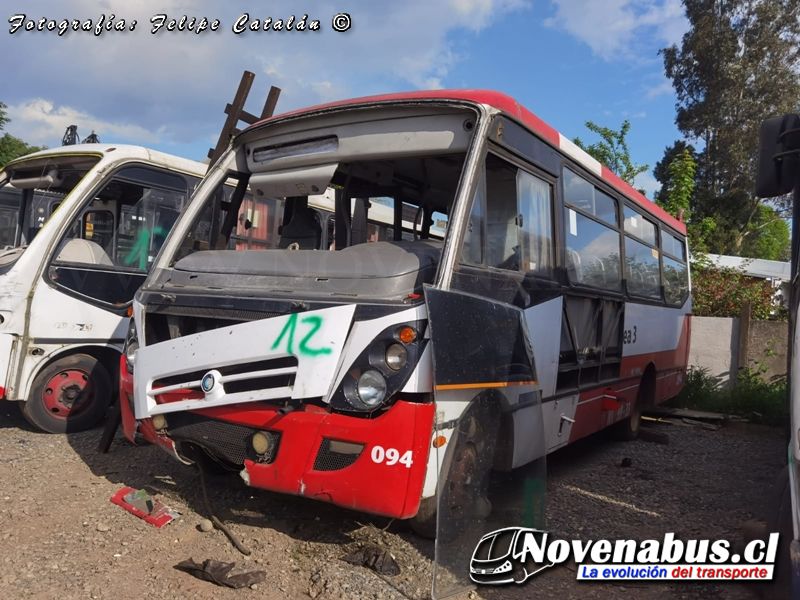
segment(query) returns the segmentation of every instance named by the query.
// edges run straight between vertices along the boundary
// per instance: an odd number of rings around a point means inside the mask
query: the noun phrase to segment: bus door
[[[521,308],[472,294],[428,287],[425,291],[433,361],[433,377],[436,414],[433,442],[439,466],[437,492],[437,525],[433,590],[433,599],[445,598],[470,588],[479,575],[471,572],[471,560],[483,536],[492,531],[510,527],[543,528],[545,513],[546,454],[541,399],[525,316]],[[531,445],[533,450],[519,476],[493,496],[489,487],[490,470],[510,451],[519,453],[522,446]],[[532,574],[521,568],[514,570],[514,578],[521,583]]]
[[[499,583],[499,573],[476,572],[469,564],[484,534],[511,527],[545,529],[546,451],[542,394],[554,377],[546,343],[555,341],[531,338],[528,311],[552,301],[554,292],[545,284],[553,274],[552,216],[553,180],[544,180],[491,152],[485,160],[449,290],[428,287],[425,292],[432,350],[436,427],[433,443],[439,463],[436,558],[434,578],[434,597],[443,598],[466,588],[473,581]],[[499,471],[515,470],[516,476],[487,493],[488,469]],[[511,561],[511,578],[520,583],[537,572],[535,567]]]

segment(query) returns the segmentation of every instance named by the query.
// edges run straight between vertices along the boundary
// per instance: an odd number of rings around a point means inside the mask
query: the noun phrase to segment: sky
[[[367,0],[274,0],[270,2],[191,0],[7,0],[6,30],[0,34],[0,55],[6,58],[0,95],[11,121],[4,130],[34,145],[59,146],[67,126],[75,124],[82,139],[94,130],[103,143],[134,143],[200,161],[216,141],[225,119],[224,106],[231,101],[245,69],[256,76],[245,109],[259,115],[271,84],[282,89],[276,113],[350,97],[423,89],[482,88],[507,93],[568,138],[580,137],[587,145],[599,139],[584,127],[587,120],[617,130],[626,118],[632,125],[628,138],[632,159],[651,168],[635,182],[651,196],[659,187],[651,172],[666,147],[682,137],[675,126],[675,96],[657,51],[680,40],[687,27],[680,0],[405,0],[398,2]],[[235,23],[246,15],[246,22],[306,17],[306,23],[319,22],[318,31],[234,31]],[[220,22],[216,31],[167,31],[166,23],[184,16]],[[55,30],[10,32],[23,13],[26,21],[53,20]],[[92,31],[70,30],[59,36],[58,25],[63,20],[91,21]],[[349,15],[347,31],[334,31],[333,17],[341,12]],[[93,30],[102,16],[125,31],[103,29],[98,36]],[[166,14],[164,26],[154,34],[151,18]]]

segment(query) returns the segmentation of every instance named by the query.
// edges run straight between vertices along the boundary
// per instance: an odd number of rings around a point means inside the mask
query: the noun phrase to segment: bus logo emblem
[[[201,382],[201,386],[202,390],[206,393],[210,392],[213,388],[215,384],[215,379],[213,374],[209,373],[202,378]]]

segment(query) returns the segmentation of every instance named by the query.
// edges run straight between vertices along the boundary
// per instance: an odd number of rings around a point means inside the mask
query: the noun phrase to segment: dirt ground
[[[33,432],[12,403],[0,403],[0,599],[222,598],[421,599],[429,594],[434,544],[415,535],[404,523],[375,518],[303,498],[287,497],[247,488],[237,476],[209,479],[209,497],[215,512],[253,553],[247,558],[237,551],[219,529],[204,534],[198,526],[206,516],[196,470],[181,464],[156,447],[132,447],[119,433],[109,454],[96,453],[101,429],[63,437]],[[714,431],[674,425],[654,425],[671,438],[668,446],[645,442],[617,443],[598,435],[548,457],[547,528],[553,536],[580,539],[659,539],[668,531],[681,537],[741,540],[743,523],[765,519],[761,512],[786,450],[779,431],[752,425],[733,425]],[[628,585],[576,582],[574,569],[552,568],[521,586],[477,590],[468,597],[489,599],[570,598],[700,599],[756,600],[755,586],[734,584]],[[175,569],[174,565],[187,559],[237,562],[236,571],[266,570],[266,580],[252,588],[232,589],[220,587]],[[123,487],[144,488],[180,513],[180,517],[160,530],[109,502],[112,495]],[[360,542],[376,543],[393,553],[402,574],[389,578],[340,560]],[[524,472],[500,480],[491,501],[500,508],[519,488]],[[625,457],[633,461],[627,469],[620,466]]]

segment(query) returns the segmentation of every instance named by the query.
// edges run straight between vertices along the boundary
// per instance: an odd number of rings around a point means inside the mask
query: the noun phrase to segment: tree
[[[10,135],[6,132],[0,139],[0,167],[4,166],[14,159],[46,148],[46,146],[40,147],[30,146],[20,139]],[[4,129],[5,125],[10,122],[6,112],[7,106],[0,101],[0,132]]]
[[[655,200],[659,203],[663,203],[667,202],[667,194],[670,184],[671,177],[670,170],[671,163],[680,155],[687,150],[695,165],[695,183],[697,180],[697,166],[698,156],[694,146],[682,140],[677,140],[673,145],[665,148],[663,159],[657,162],[653,170],[653,177],[660,183],[662,187],[655,195]]]
[[[703,142],[703,149],[697,158],[696,186],[692,203],[692,213],[695,221],[715,224],[705,239],[710,251],[722,254],[741,254],[745,249],[763,247],[756,239],[762,236],[780,235],[778,222],[787,212],[788,199],[774,205],[775,214],[761,212],[762,201],[753,195],[753,185],[760,123],[767,117],[797,110],[800,105],[800,71],[796,68],[800,57],[800,0],[682,0],[690,27],[680,44],[662,50],[665,72],[676,92],[676,125],[688,139]]]
[[[791,234],[789,225],[785,219],[781,218],[777,211],[771,206],[763,204],[759,208],[758,216],[751,221],[747,236],[744,241],[742,255],[762,259],[784,261],[790,261]]]
[[[627,144],[626,138],[631,126],[629,121],[625,119],[619,131],[597,125],[590,120],[585,123],[587,128],[600,136],[603,140],[586,147],[583,142],[577,137],[573,140],[575,144],[612,171],[618,176],[629,184],[634,185],[635,178],[649,169],[649,165],[637,165],[632,162]],[[638,190],[644,195],[644,190]]]
[[[689,212],[695,186],[696,162],[688,148],[684,148],[681,152],[676,155],[667,167],[667,179],[661,190],[657,199],[658,204],[676,218],[682,212],[687,221],[690,216]]]

